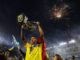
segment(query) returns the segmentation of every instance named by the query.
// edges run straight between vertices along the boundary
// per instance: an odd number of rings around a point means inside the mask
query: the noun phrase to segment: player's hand
[[[40,25],[40,22],[36,22],[37,25]]]
[[[23,26],[22,24],[21,29],[24,29],[24,25]]]

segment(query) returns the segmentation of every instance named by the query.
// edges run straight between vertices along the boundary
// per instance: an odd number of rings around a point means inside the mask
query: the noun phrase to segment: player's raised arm
[[[21,34],[21,40],[23,41],[24,45],[27,43],[26,38],[23,34],[23,26],[21,26],[21,31],[20,36]]]
[[[40,36],[37,41],[39,43],[44,43],[44,33],[41,27],[39,22],[37,22],[38,27],[38,31],[40,35]]]
[[[44,35],[44,33],[41,27],[39,22],[37,22],[39,34],[40,34],[40,37],[43,37]]]

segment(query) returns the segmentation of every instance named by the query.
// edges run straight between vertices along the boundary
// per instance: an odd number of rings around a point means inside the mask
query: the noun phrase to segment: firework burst
[[[51,12],[50,15],[51,19],[56,18],[56,19],[60,19],[68,15],[68,11],[67,13],[68,9],[69,6],[65,4],[62,5],[58,5],[60,6],[55,5],[53,6],[50,12]]]

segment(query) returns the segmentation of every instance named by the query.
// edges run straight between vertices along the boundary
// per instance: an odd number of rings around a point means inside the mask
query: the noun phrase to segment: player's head
[[[37,42],[37,38],[35,36],[31,36],[31,43],[33,44]]]

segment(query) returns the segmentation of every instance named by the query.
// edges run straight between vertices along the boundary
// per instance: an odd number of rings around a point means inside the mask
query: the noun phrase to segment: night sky
[[[56,43],[61,41],[66,41],[72,38],[76,38],[74,37],[78,38],[78,35],[80,35],[80,11],[79,0],[2,0],[2,1],[0,0],[0,37],[3,37],[5,42],[5,40],[8,41],[9,39],[9,42],[11,38],[10,38],[13,33],[18,39],[19,37],[20,29],[17,22],[17,16],[21,13],[25,13],[28,17],[30,21],[38,21],[40,22],[45,34],[44,37],[45,35],[46,42],[48,43],[48,47],[50,44]],[[64,3],[68,5],[69,5],[70,9],[65,13],[69,13],[68,14],[67,16],[62,18],[63,19],[57,19],[59,20],[52,18],[54,19],[50,19],[50,11],[52,7],[56,4],[64,4]]]

